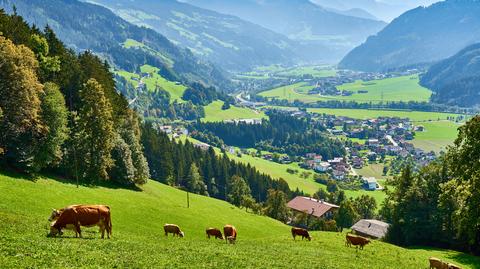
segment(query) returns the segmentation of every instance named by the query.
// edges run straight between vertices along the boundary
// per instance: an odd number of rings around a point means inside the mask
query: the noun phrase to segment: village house
[[[377,182],[376,178],[372,177],[364,177],[363,179],[365,187],[368,190],[373,191],[377,189]]]
[[[209,144],[203,143],[201,142],[196,143],[192,144],[195,145],[193,146],[199,148],[206,151],[207,150],[211,147]]]
[[[330,164],[327,162],[320,162],[319,164],[315,164],[314,166],[314,170],[318,172],[322,172],[323,173],[328,171],[330,167]]]
[[[324,218],[328,219],[332,218],[336,210],[338,210],[339,206],[332,204],[326,202],[322,200],[318,200],[313,198],[301,196],[298,196],[293,199],[287,203],[287,207],[291,209],[296,212],[304,212],[312,216],[319,218]]]

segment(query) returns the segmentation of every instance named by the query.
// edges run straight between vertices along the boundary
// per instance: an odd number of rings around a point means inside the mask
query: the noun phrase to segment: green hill
[[[405,249],[381,242],[374,242],[361,252],[344,246],[344,235],[336,233],[314,232],[312,242],[293,241],[289,233],[289,227],[272,219],[247,213],[222,201],[190,194],[190,208],[186,208],[186,194],[182,191],[151,181],[139,190],[130,190],[100,187],[93,188],[82,186],[78,188],[71,183],[42,178],[35,181],[0,174],[0,268],[50,267],[121,267],[138,268],[167,267],[172,268],[193,267],[242,268],[394,268],[426,268],[428,256],[434,256],[452,261],[467,268],[479,268],[474,264],[480,264],[480,259],[456,252],[421,248]],[[72,238],[73,232],[67,230],[63,238],[47,238],[48,217],[52,207],[60,207],[76,203],[97,203],[108,204],[112,208],[113,239],[100,241],[97,229],[84,229],[84,239]],[[205,228],[211,226],[220,227],[229,222],[236,226],[239,234],[237,245],[228,245],[219,240],[207,240],[204,233]],[[162,227],[166,222],[179,224],[186,234],[184,239],[163,236]]]

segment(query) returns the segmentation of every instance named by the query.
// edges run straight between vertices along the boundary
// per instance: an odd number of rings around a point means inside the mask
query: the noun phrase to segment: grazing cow
[[[62,229],[73,227],[76,237],[82,237],[80,226],[88,227],[99,226],[102,240],[104,238],[105,230],[107,231],[107,238],[110,238],[112,231],[110,208],[102,205],[98,206],[94,205],[75,205],[77,206],[67,207],[61,210],[60,214],[52,224],[51,224],[49,236],[55,236],[58,234],[62,234]]]
[[[429,260],[430,265],[430,269],[447,269],[449,268],[448,264],[444,262],[439,259],[434,257],[430,257]]]
[[[226,242],[226,243],[231,242],[236,240],[237,235],[237,231],[235,227],[231,225],[225,225],[223,229],[224,230],[224,234]],[[230,236],[230,240],[229,238]]]
[[[310,242],[311,240],[311,238],[307,230],[305,229],[292,227],[291,231],[294,241],[296,238],[296,236],[301,236],[303,241],[304,238],[307,238]]]
[[[110,207],[106,205],[71,205],[64,208],[58,209],[52,209],[52,211],[51,215],[48,220],[51,222],[55,221],[58,219],[65,209],[69,208],[78,207],[100,208],[102,211],[108,211],[109,213],[108,214],[110,215]],[[75,226],[72,224],[67,224],[65,228],[71,230],[76,231]],[[111,220],[109,223],[109,231],[111,237],[111,232],[112,228],[111,225]],[[63,236],[63,233],[60,229],[59,234]],[[89,227],[94,226],[96,225],[92,225],[90,226],[86,226]]]
[[[176,235],[180,237],[184,237],[184,232],[180,230],[179,226],[174,224],[165,224],[164,226],[165,236],[168,236],[168,233],[172,233],[174,237]]]
[[[220,230],[216,228],[208,228],[206,231],[207,237],[210,239],[211,236],[213,236],[217,239],[221,239],[222,240],[224,239]]]
[[[345,241],[346,246],[351,247],[351,245],[357,246],[356,247],[357,249],[359,245],[361,250],[363,250],[364,246],[370,243],[371,242],[369,239],[359,236],[357,236],[351,235],[347,233],[346,238],[346,243]]]
[[[448,263],[448,269],[462,269],[462,268],[454,264]]]
[[[232,236],[228,236],[227,239],[227,241],[231,244],[235,244],[236,240],[236,238]]]

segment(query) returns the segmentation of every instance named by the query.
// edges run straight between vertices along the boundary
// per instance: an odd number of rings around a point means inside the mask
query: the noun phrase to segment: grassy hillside
[[[148,91],[154,91],[157,87],[161,88],[170,93],[171,98],[170,100],[172,103],[175,99],[179,102],[183,102],[182,97],[186,87],[178,82],[173,82],[168,80],[164,78],[158,74],[159,69],[155,67],[148,65],[143,65],[140,72],[149,74],[149,76],[142,79],[146,86]],[[141,78],[139,74],[129,72],[123,70],[119,71],[114,72],[123,77],[128,81],[135,87],[137,87]]]
[[[479,268],[473,264],[480,264],[480,259],[456,252],[421,248],[405,249],[376,241],[361,252],[344,246],[344,235],[335,233],[314,232],[312,242],[292,241],[288,226],[268,218],[250,214],[227,203],[210,198],[191,195],[191,208],[186,208],[184,192],[151,181],[139,191],[106,188],[102,187],[92,188],[82,186],[78,189],[72,184],[42,178],[35,182],[20,178],[0,174],[0,188],[2,195],[0,205],[0,268],[53,267],[127,267],[131,268],[160,267],[176,268],[197,267],[240,268],[304,268],[308,267],[337,268],[426,268],[429,255],[444,258],[468,268]],[[73,233],[67,230],[63,238],[47,238],[48,217],[52,207],[60,207],[76,203],[100,203],[110,205],[112,210],[113,239],[101,241],[95,228],[83,228],[85,239],[72,238]],[[227,245],[223,242],[205,239],[204,229],[209,226],[220,227],[227,223],[235,224],[239,233],[237,245]],[[179,224],[186,233],[186,238],[165,238],[161,228],[166,222]]]
[[[251,119],[255,118],[258,119],[262,118],[266,118],[265,112],[257,112],[248,108],[238,107],[232,105],[228,110],[222,110],[223,101],[219,101],[215,101],[204,107],[205,111],[205,118],[202,119],[202,121],[221,121],[231,119]]]
[[[369,82],[358,81],[341,85],[336,88],[340,90],[354,91],[351,96],[331,96],[309,95],[308,92],[315,87],[303,82],[277,88],[260,93],[261,96],[272,98],[285,99],[290,101],[299,100],[305,102],[311,102],[331,100],[354,101],[361,103],[378,103],[382,101],[382,94],[384,102],[391,101],[428,101],[431,95],[431,91],[419,85],[419,79],[417,74],[412,76],[404,76],[379,80],[367,81]],[[357,93],[359,90],[364,90],[368,93]]]

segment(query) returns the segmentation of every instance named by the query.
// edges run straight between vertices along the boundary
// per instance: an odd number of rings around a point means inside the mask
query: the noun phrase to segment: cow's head
[[[47,237],[56,237],[58,235],[62,235],[62,234],[61,230],[57,228],[54,226],[55,222],[53,222],[50,226],[50,231],[47,235]]]
[[[61,214],[60,210],[54,209],[52,209],[52,212],[48,220],[48,221],[52,221],[57,219],[60,215]]]
[[[310,235],[309,234],[307,238],[310,242],[311,240],[312,239]]]
[[[180,237],[184,237],[184,235],[185,235],[183,231],[180,231],[179,235]]]

